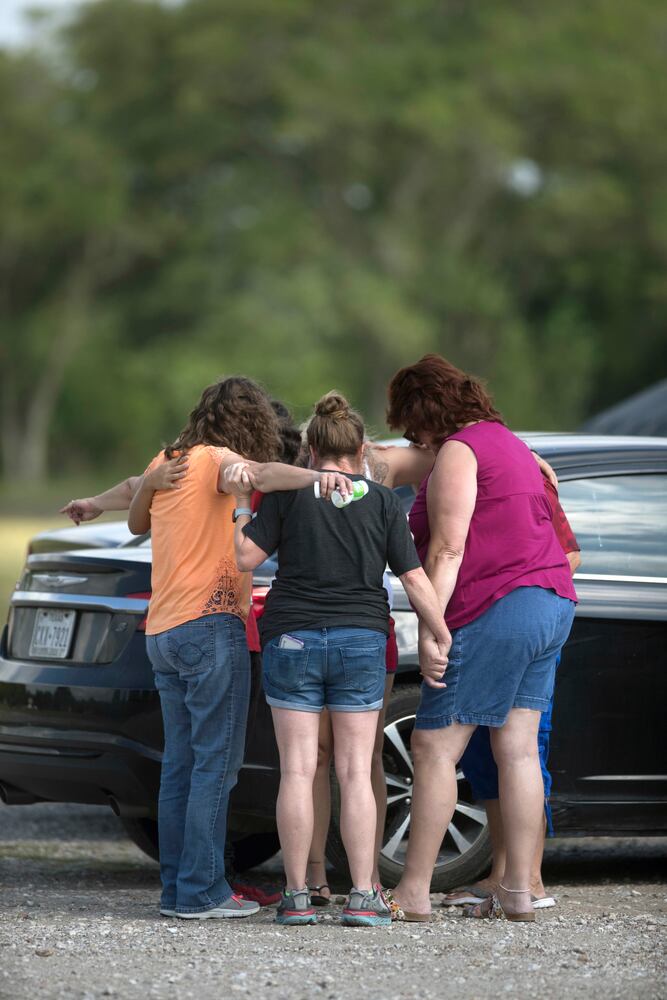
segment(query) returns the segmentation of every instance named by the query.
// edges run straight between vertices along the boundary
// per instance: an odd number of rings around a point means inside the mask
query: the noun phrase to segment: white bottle
[[[352,488],[352,492],[343,497],[339,490],[334,490],[331,495],[331,501],[334,506],[339,509],[347,506],[353,502],[361,499],[367,495],[369,491],[369,486],[367,482],[363,480],[353,481]],[[316,498],[320,499],[320,484],[317,480],[314,484],[314,493]]]

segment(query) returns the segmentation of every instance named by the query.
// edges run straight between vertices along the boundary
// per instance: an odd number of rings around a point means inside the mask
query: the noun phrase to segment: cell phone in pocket
[[[280,637],[279,648],[283,649],[302,650],[304,647],[305,643],[297,637],[288,634],[284,634]]]

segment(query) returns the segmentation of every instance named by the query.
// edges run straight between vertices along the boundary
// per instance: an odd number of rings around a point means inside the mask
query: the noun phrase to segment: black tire
[[[230,830],[228,844],[233,865],[236,871],[243,872],[259,865],[275,855],[280,848],[277,832],[241,833]],[[158,825],[156,820],[148,818],[122,818],[121,822],[131,840],[145,853],[154,860],[159,861]]]
[[[394,689],[386,714],[385,727],[384,758],[389,803],[379,867],[382,884],[391,887],[397,884],[403,872],[410,818],[410,786],[412,782],[412,765],[409,747],[420,690],[418,685],[400,685]],[[491,847],[484,809],[472,800],[469,786],[460,771],[458,775],[459,798],[452,822],[444,838],[431,883],[431,891],[441,892],[475,880],[488,869],[491,859]],[[339,827],[340,807],[339,788],[334,776],[332,780],[332,818],[327,845],[327,857],[341,875],[350,877]]]
[[[158,830],[157,820],[145,817],[133,818],[121,817],[121,822],[126,832],[130,838],[141,850],[155,861],[159,861]]]
[[[280,842],[276,831],[243,834],[230,831],[229,836],[232,841],[233,860],[234,868],[239,872],[244,872],[261,864],[273,857],[280,849]]]

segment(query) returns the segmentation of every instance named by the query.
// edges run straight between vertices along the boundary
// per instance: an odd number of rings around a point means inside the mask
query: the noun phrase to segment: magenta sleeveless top
[[[525,444],[500,423],[484,421],[454,433],[447,440],[463,441],[474,453],[477,460],[477,497],[456,585],[444,615],[449,628],[457,628],[477,618],[493,603],[517,588],[535,586],[553,590],[562,597],[577,601],[568,562],[552,527],[551,512],[539,467]],[[428,476],[421,486],[410,513],[410,525],[420,559],[425,564],[430,541],[426,497]]]

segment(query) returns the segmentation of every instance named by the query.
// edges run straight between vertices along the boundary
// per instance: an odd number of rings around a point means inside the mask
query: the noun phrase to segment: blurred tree
[[[87,130],[78,128],[72,120],[72,94],[41,59],[2,53],[0,57],[0,128],[4,137],[0,171],[0,211],[4,220],[0,244],[0,395],[2,403],[2,461],[5,474],[26,479],[40,479],[46,474],[49,433],[67,369],[83,344],[94,342],[97,300],[103,288],[123,276],[133,235],[123,229],[123,177],[115,154]]]
[[[5,323],[13,338],[2,339],[5,467],[43,468],[46,436],[74,442],[69,462],[141,463],[178,430],[203,383],[234,369],[262,379],[302,415],[322,391],[336,384],[381,428],[386,382],[396,368],[433,349],[488,379],[507,418],[519,427],[572,428],[584,415],[667,372],[667,146],[664,44],[667,10],[660,0],[592,0],[587,4],[464,4],[457,0],[370,0],[326,6],[313,0],[100,0],[82,6],[51,57],[41,53],[2,57],[0,95],[8,155],[0,165],[0,200],[12,220],[0,259]]]

